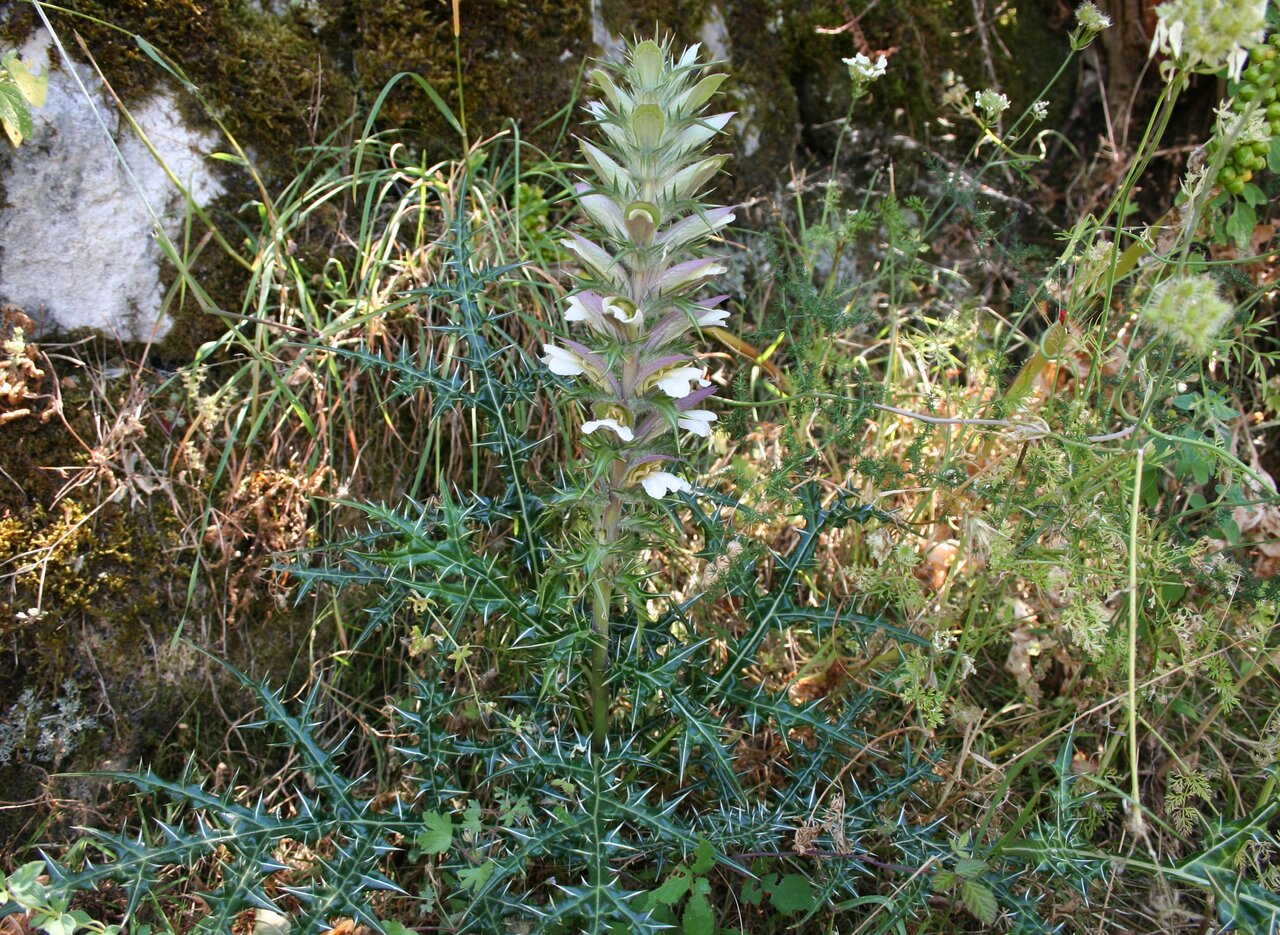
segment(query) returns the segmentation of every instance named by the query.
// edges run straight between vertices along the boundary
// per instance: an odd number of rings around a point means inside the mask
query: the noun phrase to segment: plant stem
[[[592,626],[595,636],[592,655],[591,682],[592,706],[593,713],[592,746],[598,752],[604,749],[608,726],[609,700],[606,695],[605,684],[608,673],[608,652],[610,605],[612,594],[611,583],[607,580],[597,580],[593,585]]]
[[[615,495],[611,495],[608,504],[599,519],[599,526],[603,557],[594,570],[594,579],[591,583],[592,595],[591,619],[594,636],[591,664],[592,748],[599,753],[604,749],[609,723],[610,700],[606,688],[609,665],[610,617],[612,606],[614,577],[618,570],[618,563],[612,551],[617,540],[622,514],[622,501]]]
[[[459,107],[458,108],[458,117],[462,132],[464,153],[470,153],[470,147],[466,115],[460,39],[461,26],[459,0],[453,0],[453,35],[455,50],[455,60]]]
[[[1137,685],[1136,662],[1138,616],[1137,549],[1138,523],[1145,452],[1145,443],[1138,446],[1132,494],[1128,549],[1129,622],[1127,655],[1128,669],[1128,739],[1131,781],[1132,819],[1134,828],[1141,828],[1143,824],[1140,800],[1137,725]]]

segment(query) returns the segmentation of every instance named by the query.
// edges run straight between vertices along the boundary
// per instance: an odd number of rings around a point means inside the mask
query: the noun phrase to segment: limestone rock
[[[155,150],[155,156],[115,107],[90,67],[77,65],[74,72],[51,66],[47,101],[33,113],[35,130],[30,139],[9,155],[3,173],[4,204],[0,211],[0,300],[21,307],[42,330],[92,328],[127,341],[161,338],[171,325],[163,315],[162,248],[156,231],[160,228],[179,241],[188,199],[203,205],[223,191],[208,155],[217,145],[213,135],[187,127],[172,95],[162,90],[132,109],[132,115]],[[40,68],[50,62],[50,37],[42,29],[31,36],[22,49],[23,59]],[[165,169],[186,188],[186,196],[170,178]]]

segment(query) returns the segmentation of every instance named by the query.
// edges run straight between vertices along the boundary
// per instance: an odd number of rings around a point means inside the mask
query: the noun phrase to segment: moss
[[[296,148],[322,137],[352,113],[353,93],[351,82],[311,31],[291,20],[255,10],[240,0],[67,0],[71,13],[49,13],[67,40],[73,30],[78,33],[112,87],[126,105],[145,98],[167,80],[163,70],[133,37],[140,36],[168,57],[183,71],[241,144],[252,150],[262,167],[283,176],[295,168]],[[17,41],[35,27],[36,21],[30,9],[18,8],[6,28],[6,41]],[[187,119],[204,126],[212,122],[199,103],[188,97],[182,101]]]
[[[89,660],[81,655],[88,650],[105,678],[109,672],[115,684],[127,684],[137,677],[136,649],[156,638],[146,627],[157,623],[162,591],[157,578],[170,572],[175,529],[152,528],[150,520],[129,513],[112,503],[97,509],[74,499],[64,499],[52,510],[38,506],[22,515],[0,514],[0,566],[11,571],[6,582],[9,605],[15,612],[0,618],[0,639],[19,650],[20,665],[0,675],[0,684],[8,681],[6,697],[14,697],[18,686],[51,689],[69,677],[75,681]],[[41,613],[18,618],[15,613],[39,607]],[[110,664],[123,653],[131,657],[123,666]]]
[[[559,122],[538,129],[571,100],[580,64],[591,51],[588,0],[473,0],[463,4],[460,43],[466,119],[472,140],[498,131],[509,117],[519,120],[524,138],[545,149],[551,147],[559,137]],[[387,82],[399,72],[412,72],[425,78],[457,114],[461,109],[458,93],[451,9],[448,3],[423,4],[418,0],[356,0],[356,25],[358,41],[354,59],[363,98],[370,105]],[[379,116],[382,124],[418,134],[418,144],[439,155],[455,155],[460,145],[456,135],[414,82],[402,82],[389,97]]]
[[[600,9],[601,18],[612,33],[627,38],[653,36],[655,28],[670,33],[678,45],[682,46],[701,41],[700,33],[710,11],[711,0],[620,0],[601,0]]]
[[[305,609],[278,610],[265,595],[248,608],[243,628],[227,633],[217,615],[222,603],[207,594],[188,601],[190,526],[173,509],[188,496],[178,487],[142,492],[148,485],[112,487],[111,482],[84,476],[86,482],[63,489],[96,459],[86,445],[106,451],[104,466],[126,483],[130,472],[120,468],[131,459],[100,442],[96,415],[107,409],[121,411],[142,401],[142,418],[121,450],[138,452],[132,471],[146,478],[146,461],[163,467],[170,442],[159,419],[166,402],[157,384],[127,389],[122,381],[96,390],[83,380],[62,390],[65,420],[21,419],[6,426],[6,445],[0,447],[0,470],[25,483],[0,485],[0,637],[7,649],[0,663],[0,699],[14,699],[25,687],[48,699],[69,679],[113,714],[106,730],[111,751],[129,760],[154,754],[185,712],[207,694],[211,681],[208,661],[185,644],[172,645],[177,632],[249,671],[288,672],[311,622]],[[231,691],[226,704],[246,707],[251,699]],[[84,750],[87,767],[103,754],[100,750]]]
[[[801,119],[810,128],[845,116],[849,101],[849,79],[842,59],[858,52],[887,53],[891,59],[887,74],[873,85],[870,98],[860,103],[854,123],[893,127],[927,141],[939,115],[943,73],[953,71],[975,89],[990,85],[974,25],[972,8],[942,0],[926,0],[908,5],[878,5],[857,20],[857,30],[829,31],[850,21],[846,4],[826,1],[781,0],[786,44],[785,60],[797,92]],[[1032,103],[1069,51],[1067,25],[1027,8],[1001,22],[987,22],[996,76],[1017,110]],[[830,145],[826,139],[809,140],[822,150]],[[1003,47],[1013,50],[1012,58],[1002,52]]]

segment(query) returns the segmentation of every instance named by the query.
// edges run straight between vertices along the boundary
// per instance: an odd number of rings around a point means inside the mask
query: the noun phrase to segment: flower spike
[[[725,78],[700,64],[697,45],[677,55],[669,44],[648,40],[631,46],[622,64],[604,63],[591,78],[602,97],[586,105],[597,134],[580,144],[587,170],[575,190],[588,226],[568,233],[560,243],[582,272],[563,308],[564,322],[584,329],[583,343],[563,339],[544,346],[543,363],[557,375],[579,377],[577,392],[594,414],[582,427],[584,435],[608,435],[607,444],[591,446],[601,468],[596,474],[599,491],[616,507],[602,512],[602,542],[619,534],[623,503],[642,504],[635,490],[655,498],[692,489],[687,481],[656,466],[673,458],[662,447],[671,444],[673,430],[708,438],[717,415],[698,405],[715,394],[689,344],[699,328],[725,325],[729,311],[719,307],[726,297],[699,298],[704,287],[728,269],[723,257],[707,254],[704,247],[735,219],[734,207],[709,204],[699,195],[727,158],[706,152],[734,115],[704,110]]]

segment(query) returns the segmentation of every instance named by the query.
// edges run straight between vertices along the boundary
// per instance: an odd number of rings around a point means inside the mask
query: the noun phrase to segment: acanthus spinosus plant
[[[707,240],[734,220],[733,208],[706,205],[699,194],[727,157],[706,154],[709,143],[728,123],[732,113],[702,114],[725,75],[708,73],[695,45],[676,58],[667,47],[649,39],[631,48],[626,64],[602,66],[593,77],[604,98],[586,105],[599,131],[598,143],[582,140],[582,151],[593,174],[577,190],[595,240],[573,232],[562,243],[581,263],[582,271],[563,312],[582,339],[544,345],[543,363],[555,374],[576,378],[576,393],[592,412],[581,428],[588,441],[588,481],[584,496],[593,524],[585,555],[596,644],[593,666],[593,737],[602,745],[609,720],[603,685],[607,667],[608,622],[614,601],[614,583],[634,581],[644,514],[671,492],[691,492],[690,482],[676,473],[679,434],[707,437],[717,415],[702,407],[715,390],[692,354],[691,341],[698,328],[721,325],[728,319],[724,295],[697,299],[707,284],[726,270],[722,257],[706,253]]]

